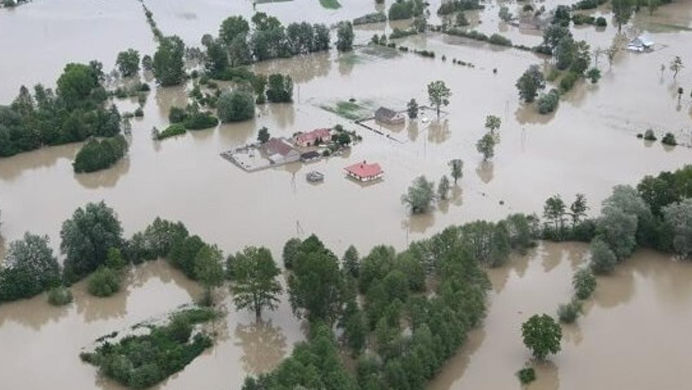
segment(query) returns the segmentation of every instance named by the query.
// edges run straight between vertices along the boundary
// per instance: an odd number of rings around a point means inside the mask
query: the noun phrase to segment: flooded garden
[[[615,184],[636,185],[644,176],[677,169],[690,162],[692,139],[692,71],[684,69],[674,76],[668,65],[676,55],[692,61],[692,2],[679,0],[659,7],[655,13],[638,12],[622,30],[630,38],[645,32],[656,42],[655,50],[645,53],[619,51],[611,63],[602,55],[598,63],[602,76],[596,85],[584,80],[562,96],[556,111],[544,116],[519,100],[515,82],[531,64],[547,69],[551,59],[532,52],[431,31],[394,40],[409,51],[368,44],[373,36],[409,26],[406,20],[354,26],[354,50],[343,54],[333,50],[259,62],[249,67],[257,74],[285,73],[293,80],[293,102],[258,105],[254,118],[179,135],[165,140],[152,140],[151,128],[167,128],[171,106],[185,107],[194,83],[168,87],[158,86],[148,71],[141,78],[152,86],[139,117],[132,118],[128,154],[110,168],[91,173],[74,173],[72,163],[83,142],[46,147],[0,159],[0,259],[9,243],[29,232],[48,236],[54,253],[60,254],[61,225],[79,206],[103,200],[117,212],[126,237],[142,230],[157,217],[180,222],[228,255],[250,245],[267,247],[279,264],[284,243],[291,238],[307,239],[313,232],[339,257],[352,244],[363,256],[380,243],[402,250],[451,226],[479,220],[497,221],[513,213],[541,214],[546,198],[558,193],[568,198],[585,193],[593,218]],[[622,388],[683,388],[692,378],[685,369],[690,344],[685,332],[692,324],[692,264],[665,254],[641,248],[610,275],[598,276],[598,287],[575,324],[563,325],[562,351],[547,362],[533,363],[538,377],[529,389]],[[122,290],[109,298],[91,297],[83,280],[71,287],[75,302],[62,308],[48,305],[45,295],[0,304],[0,377],[7,388],[122,388],[78,358],[99,337],[166,314],[203,296],[203,288],[161,259],[127,269]],[[541,242],[524,256],[514,253],[505,265],[487,270],[490,285],[485,318],[427,386],[430,390],[521,388],[515,374],[531,357],[521,342],[521,323],[536,312],[554,315],[558,305],[570,299],[572,274],[589,260],[587,244]],[[41,83],[52,88],[66,63],[100,60],[107,72],[114,67],[117,52],[131,48],[152,56],[157,46],[139,1],[104,3],[91,0],[35,1],[0,10],[0,50],[8,54],[0,63],[0,105],[12,103],[21,86]],[[285,291],[276,311],[266,311],[259,323],[252,312],[236,311],[229,288],[216,289],[221,316],[210,325],[218,335],[214,345],[155,389],[215,388],[240,389],[246,376],[273,371],[308,334],[307,320],[295,318]],[[198,46],[204,33],[216,34],[223,19],[238,14],[250,19],[256,10],[275,16],[283,22],[337,23],[389,8],[370,0],[341,1],[341,8],[323,8],[318,0],[298,0],[281,2],[149,0],[145,2],[164,35],[178,35],[188,46]],[[311,162],[296,161],[247,173],[219,155],[257,142],[259,130],[265,126],[274,138],[293,139],[296,134],[339,125],[361,138],[356,146]],[[425,109],[425,120],[406,120],[403,124],[359,126],[355,120],[372,117],[380,106],[403,112],[411,99],[427,105],[427,84],[442,79],[453,92],[441,118]],[[423,175],[436,182],[449,173],[449,160],[463,159],[463,174],[446,199],[438,201],[427,214],[411,214],[400,198],[414,178]],[[466,12],[472,27],[488,35],[499,32],[516,44],[535,46],[542,42],[542,33],[504,22],[498,16],[500,4],[488,2],[485,9]],[[572,26],[574,38],[587,40],[592,49],[610,47],[618,32],[607,4],[591,13],[607,17],[608,27]],[[486,160],[475,148],[489,114],[502,119],[493,159]],[[365,161],[379,164],[385,176],[370,184],[347,179],[344,168]],[[636,138],[648,129],[676,135],[678,147]],[[138,108],[137,98],[113,99],[122,112]],[[441,23],[438,0],[429,3],[431,25]],[[304,179],[311,170],[324,174],[319,186]],[[548,1],[539,4],[549,9],[568,2]],[[414,50],[435,51],[434,59],[416,54]],[[282,269],[281,283],[287,290],[289,272]],[[515,13],[523,3],[510,2]]]

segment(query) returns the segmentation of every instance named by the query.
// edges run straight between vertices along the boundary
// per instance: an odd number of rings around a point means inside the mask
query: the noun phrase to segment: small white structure
[[[634,52],[643,52],[652,50],[655,43],[646,35],[642,34],[629,42],[627,49]]]

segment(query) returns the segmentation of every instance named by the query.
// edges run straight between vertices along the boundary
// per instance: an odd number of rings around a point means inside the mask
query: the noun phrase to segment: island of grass
[[[341,4],[337,1],[339,0],[320,0],[320,4],[325,8],[332,9],[337,9],[341,7]]]
[[[195,328],[195,325],[214,319],[218,314],[212,309],[196,307],[185,309],[171,315],[166,325],[146,325],[137,328],[149,328],[148,334],[126,336],[116,342],[109,341],[117,336],[117,332],[98,340],[99,346],[92,352],[85,352],[80,354],[80,358],[84,361],[98,367],[102,374],[130,388],[139,389],[150,387],[162,381],[171,375],[181,370],[205,350],[213,344],[211,337]]]

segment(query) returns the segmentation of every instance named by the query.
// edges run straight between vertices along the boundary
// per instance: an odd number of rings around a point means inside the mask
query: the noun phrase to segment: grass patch
[[[320,0],[320,4],[325,8],[330,9],[337,9],[341,7],[341,4],[337,1],[339,0]]]
[[[189,308],[176,313],[170,316],[170,321],[165,325],[151,326],[149,334],[124,337],[116,343],[105,341],[113,335],[108,336],[94,352],[80,353],[80,358],[84,361],[98,367],[102,374],[126,386],[137,389],[147,388],[160,382],[176,372],[180,371],[206,349],[212,345],[212,338],[204,333],[198,332],[193,335],[194,325],[211,320],[217,316],[216,312],[208,308]]]
[[[385,46],[379,45],[370,45],[363,47],[360,51],[364,54],[385,59],[390,59],[395,58],[401,55],[397,49]]]
[[[369,101],[358,102],[354,101],[338,101],[334,103],[322,105],[319,107],[325,110],[336,114],[348,120],[358,120],[369,116],[372,114],[374,103]]]

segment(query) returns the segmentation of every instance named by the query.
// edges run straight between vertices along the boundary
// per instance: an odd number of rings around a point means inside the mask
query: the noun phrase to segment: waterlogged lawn
[[[325,8],[332,9],[337,9],[341,7],[341,4],[337,1],[339,0],[320,0],[320,4]]]

